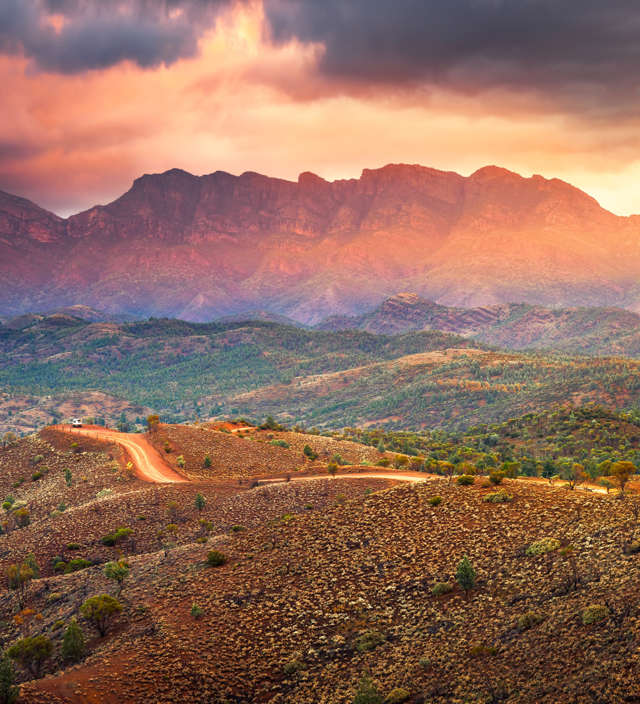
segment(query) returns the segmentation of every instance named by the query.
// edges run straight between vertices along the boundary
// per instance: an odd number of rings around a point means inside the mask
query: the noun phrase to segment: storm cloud
[[[24,54],[39,70],[65,74],[72,74],[92,69],[107,68],[128,59],[144,68],[171,64],[179,59],[196,56],[198,49],[198,39],[214,22],[220,7],[230,4],[224,0],[96,0],[0,0],[0,52],[7,54]]]
[[[522,89],[550,93],[552,98],[565,92],[582,102],[613,96],[624,103],[637,101],[638,76],[640,69],[640,6],[633,0],[452,0],[266,0],[265,8],[274,38],[278,41],[298,40],[323,44],[324,50],[319,69],[329,77],[373,84],[392,84],[399,86],[423,84],[449,88],[471,94],[491,88]]]

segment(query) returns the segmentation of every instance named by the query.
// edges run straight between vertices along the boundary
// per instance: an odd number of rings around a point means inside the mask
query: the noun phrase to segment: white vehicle
[[[71,421],[71,423],[72,427],[77,428],[82,427],[82,420],[79,418],[73,418]]]

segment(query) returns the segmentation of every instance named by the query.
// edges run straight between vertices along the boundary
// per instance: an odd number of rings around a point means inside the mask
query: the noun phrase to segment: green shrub
[[[203,463],[203,467],[206,468],[210,468],[212,464],[212,462],[211,457],[207,454],[204,459]]]
[[[71,662],[77,662],[81,660],[86,651],[85,641],[83,631],[74,618],[66,630],[63,637],[62,646],[62,655],[65,660]]]
[[[469,652],[472,657],[478,657],[493,656],[497,654],[497,649],[493,646],[476,645],[471,647]]]
[[[505,474],[501,471],[497,470],[493,471],[489,474],[489,481],[495,485],[499,485],[503,481]]]
[[[202,608],[194,602],[191,607],[190,612],[192,617],[197,620],[201,618],[203,616],[204,612]]]
[[[44,476],[42,471],[37,471],[32,474],[32,481],[37,481],[41,479]]]
[[[517,628],[521,631],[525,631],[541,623],[545,620],[545,615],[532,611],[527,612],[518,617],[517,622]]]
[[[317,459],[318,455],[308,444],[306,445],[305,445],[303,449],[303,453],[308,459],[313,460]]]
[[[598,604],[589,606],[583,609],[581,613],[581,618],[583,625],[589,625],[600,622],[608,618],[610,613],[608,608],[604,605]]]
[[[355,641],[355,647],[360,653],[372,651],[373,650],[386,641],[386,637],[381,633],[379,631],[371,630],[360,635]]]
[[[67,544],[67,549],[71,551],[75,551],[81,549],[82,545],[78,543],[77,543],[72,542]]]
[[[91,561],[81,558],[76,558],[69,561],[64,568],[64,574],[69,574],[93,566],[93,564]]]
[[[458,583],[464,590],[466,594],[475,586],[476,577],[476,573],[467,556],[464,556],[457,567],[455,578]]]
[[[289,443],[283,440],[279,439],[275,439],[270,441],[271,445],[287,449],[290,447]]]
[[[14,704],[19,696],[19,689],[15,684],[16,674],[11,659],[6,653],[0,660],[0,701],[3,704]]]
[[[25,527],[30,524],[30,514],[27,508],[23,507],[24,508],[20,508],[13,513],[14,518],[19,527]]]
[[[428,503],[433,507],[437,506],[441,504],[443,500],[441,496],[433,496],[428,499]]]
[[[32,673],[36,678],[39,677],[43,663],[53,654],[53,644],[51,640],[43,635],[30,636],[20,640],[7,649],[7,655],[18,662]]]
[[[122,542],[130,536],[133,532],[132,528],[125,527],[121,527],[115,531],[106,535],[101,538],[102,543],[107,546],[113,546]]]
[[[307,668],[305,664],[301,659],[297,658],[286,663],[283,667],[283,671],[286,676],[290,676]]]
[[[213,550],[208,553],[207,558],[207,562],[210,567],[216,567],[224,565],[228,560],[227,556],[223,553],[217,550]]]
[[[391,463],[390,459],[386,457],[382,457],[384,458],[379,459],[376,463],[377,466],[385,468],[389,467]]]
[[[384,704],[401,704],[407,701],[411,697],[411,693],[406,689],[401,687],[397,687],[392,690],[384,699]]]
[[[186,463],[183,455],[179,455],[176,459],[176,463],[179,468],[184,469],[186,465]]]
[[[246,530],[247,529],[243,526],[241,525],[234,525],[229,529],[233,532],[241,532]]]
[[[440,596],[449,593],[453,590],[453,585],[448,582],[438,582],[433,585],[431,592],[435,596]]]
[[[418,660],[418,665],[424,670],[428,670],[431,666],[431,662],[429,658],[423,657]]]
[[[475,483],[475,477],[471,475],[464,475],[464,474],[457,477],[457,484],[461,486],[469,486]]]
[[[483,501],[493,503],[504,503],[512,501],[513,496],[502,490],[499,491],[494,493],[490,493],[484,496]]]
[[[547,537],[534,542],[526,549],[526,555],[531,556],[536,556],[557,550],[561,545],[560,541],[554,538]]]
[[[355,696],[353,700],[353,704],[383,704],[383,698],[375,685],[369,676],[365,675],[360,681]]]
[[[103,594],[87,599],[80,608],[81,614],[95,626],[101,636],[105,635],[109,624],[116,614],[122,612],[122,606],[117,599],[107,594]]]

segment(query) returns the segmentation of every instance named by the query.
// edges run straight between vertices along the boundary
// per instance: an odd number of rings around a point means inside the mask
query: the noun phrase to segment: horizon
[[[0,16],[0,77],[6,87],[6,103],[0,110],[0,190],[21,196],[64,216],[116,198],[140,172],[161,173],[177,166],[191,173],[208,173],[210,164],[230,173],[253,171],[291,180],[301,171],[311,171],[328,180],[348,178],[377,163],[418,163],[467,175],[481,164],[495,164],[525,176],[540,173],[566,181],[593,196],[606,209],[621,216],[640,212],[636,78],[640,61],[632,29],[637,15],[624,0],[587,8],[573,1],[546,13],[542,0],[506,6],[468,0],[425,4],[351,1],[349,13],[334,2],[320,12],[310,0],[175,0],[159,3],[31,0],[7,2]]]

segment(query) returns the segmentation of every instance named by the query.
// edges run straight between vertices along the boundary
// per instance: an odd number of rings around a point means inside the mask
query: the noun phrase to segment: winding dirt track
[[[66,426],[54,426],[58,429],[71,434],[82,435],[110,442],[116,443],[124,448],[128,453],[134,465],[136,476],[145,481],[157,483],[173,483],[188,482],[189,480],[179,474],[166,463],[158,452],[147,440],[143,434],[124,433],[95,426],[91,426],[87,428],[76,428]]]

